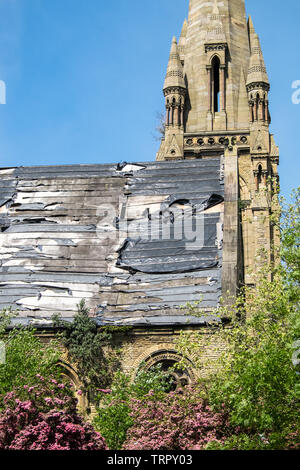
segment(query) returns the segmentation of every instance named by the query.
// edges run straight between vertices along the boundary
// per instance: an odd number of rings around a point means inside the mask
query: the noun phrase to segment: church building
[[[279,150],[269,128],[271,120],[269,101],[270,85],[259,38],[251,18],[247,19],[244,0],[190,0],[188,18],[184,21],[180,38],[173,37],[163,89],[166,113],[162,141],[156,157],[152,162],[87,165],[16,167],[0,169],[0,248],[1,254],[0,277],[0,309],[10,307],[18,312],[14,324],[32,325],[52,334],[52,314],[61,314],[64,319],[71,320],[81,299],[85,299],[87,306],[99,325],[131,326],[124,340],[122,358],[124,371],[136,371],[142,363],[146,368],[161,362],[167,368],[179,359],[175,344],[179,332],[184,329],[203,329],[205,345],[205,332],[209,321],[221,321],[213,315],[222,298],[231,303],[241,285],[255,286],[255,272],[260,265],[274,258],[273,246],[279,242],[271,221],[278,179]],[[187,315],[185,304],[199,302],[199,316]],[[192,363],[191,370],[177,375],[178,384],[194,379]]]

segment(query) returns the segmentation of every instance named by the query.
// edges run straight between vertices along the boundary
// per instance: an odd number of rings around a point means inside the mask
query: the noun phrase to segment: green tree
[[[59,351],[55,341],[48,344],[42,344],[34,329],[26,329],[22,328],[13,330],[8,333],[2,335],[2,341],[4,341],[6,348],[6,360],[4,364],[0,365],[0,409],[2,406],[2,402],[5,394],[16,388],[20,388],[24,385],[35,385],[37,373],[46,377],[55,376],[59,376],[60,371],[57,364],[59,359]]]
[[[300,277],[300,187],[292,193],[292,203],[285,203],[283,200],[282,207],[281,234],[281,258],[284,264],[285,270],[285,275],[289,285],[289,288],[294,287],[295,289],[295,302],[299,301]]]
[[[299,434],[300,425],[299,376],[292,361],[293,349],[296,340],[300,340],[299,302],[300,298],[299,279],[299,234],[300,222],[299,201],[299,190],[294,194],[293,203],[282,205],[281,240],[281,249],[282,263],[262,268],[257,275],[256,288],[245,287],[232,306],[221,306],[215,313],[221,318],[230,318],[230,326],[224,324],[220,327],[210,324],[212,334],[208,336],[208,343],[222,346],[222,351],[206,383],[206,393],[212,406],[218,410],[225,405],[230,412],[231,424],[241,429],[242,435],[232,437],[224,448],[268,448],[277,449],[300,445]],[[190,355],[199,367],[203,364],[202,347],[200,336],[182,333],[178,347],[185,356]]]
[[[0,340],[4,336],[6,332],[8,327],[10,326],[12,318],[16,316],[16,312],[15,314],[11,309],[4,309],[0,311]]]
[[[99,390],[99,404],[97,408],[97,415],[93,422],[95,427],[105,439],[108,445],[111,450],[117,450],[121,449],[126,439],[128,431],[134,423],[131,415],[132,411],[131,405],[133,399],[141,399],[147,395],[151,390],[153,394],[153,398],[159,400],[170,390],[170,386],[167,373],[162,371],[160,366],[156,366],[149,371],[145,371],[142,366],[134,380],[128,375],[120,371],[115,374],[111,389],[107,389]]]
[[[103,327],[99,328],[94,318],[91,317],[83,299],[78,306],[78,311],[71,322],[63,321],[57,316],[53,317],[54,326],[61,328],[61,332],[58,336],[67,350],[70,362],[76,365],[79,377],[83,384],[83,389],[89,396],[92,401],[97,388],[109,386],[112,380],[115,369],[119,366],[119,362],[120,350],[116,336],[125,333],[128,328],[114,327]]]

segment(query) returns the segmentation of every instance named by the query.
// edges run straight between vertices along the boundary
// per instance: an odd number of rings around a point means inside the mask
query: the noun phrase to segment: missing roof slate
[[[2,262],[0,269],[0,281],[5,285],[0,291],[0,308],[7,305],[19,310],[19,320],[24,322],[50,318],[53,313],[62,313],[65,318],[71,318],[76,312],[76,305],[82,298],[86,298],[87,306],[95,312],[99,311],[99,321],[139,325],[184,324],[189,320],[182,316],[181,305],[203,298],[202,304],[205,315],[217,306],[221,293],[222,255],[222,219],[224,186],[220,178],[220,157],[207,160],[137,163],[121,165],[118,172],[116,165],[78,165],[16,168],[0,174],[0,192],[8,199],[0,211],[0,222],[3,232],[0,236],[0,247]],[[159,235],[149,243],[145,233],[149,222],[156,223],[162,217],[172,225],[176,224],[172,214],[183,209],[190,211],[190,218],[200,208],[207,222],[203,249],[186,250],[184,238],[160,239]],[[96,211],[101,204],[110,202],[118,210],[120,197],[128,202],[128,218],[133,224],[133,230],[140,225],[141,233],[127,238],[120,250],[123,265],[115,266],[118,258],[117,248],[127,236],[122,234],[119,240],[99,240],[97,229],[100,222]],[[119,225],[123,214],[119,214]]]
[[[118,251],[117,266],[132,273],[137,272],[158,274],[163,273],[181,273],[213,268],[218,266],[218,226],[220,222],[220,213],[207,214],[203,212],[225,201],[222,195],[213,194],[201,204],[193,204],[189,199],[180,199],[175,194],[167,198],[161,205],[161,209],[149,219],[149,215],[143,219],[139,219],[134,230],[139,232],[140,236],[136,238],[127,238]],[[176,206],[184,206],[184,209],[176,210]],[[169,226],[163,227],[164,223]]]

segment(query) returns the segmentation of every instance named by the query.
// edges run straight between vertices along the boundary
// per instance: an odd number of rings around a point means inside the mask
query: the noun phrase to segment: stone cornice
[[[186,93],[186,89],[182,87],[178,86],[169,86],[165,88],[164,88],[163,92],[165,97],[169,95],[170,94],[177,93],[183,95],[187,94]]]
[[[247,91],[250,92],[257,89],[264,89],[265,91],[269,91],[270,89],[270,85],[264,82],[253,82],[248,84],[247,85]]]
[[[205,46],[205,52],[220,51],[226,51],[227,47],[228,47],[227,43],[206,43]]]

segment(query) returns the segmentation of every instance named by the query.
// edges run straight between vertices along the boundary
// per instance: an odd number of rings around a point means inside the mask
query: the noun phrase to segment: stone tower
[[[279,152],[269,128],[271,122],[268,97],[270,86],[259,38],[250,17],[247,22],[244,0],[227,0],[221,1],[189,0],[189,21],[185,21],[179,41],[173,40],[164,89],[166,104],[165,134],[157,155],[157,160],[192,159],[207,159],[218,156],[224,156],[225,195],[223,275],[223,291],[233,295],[240,281],[250,285],[255,283],[253,274],[258,266],[274,257],[273,247],[278,241],[278,235],[271,222],[271,217],[276,205],[276,190],[278,179]]]

